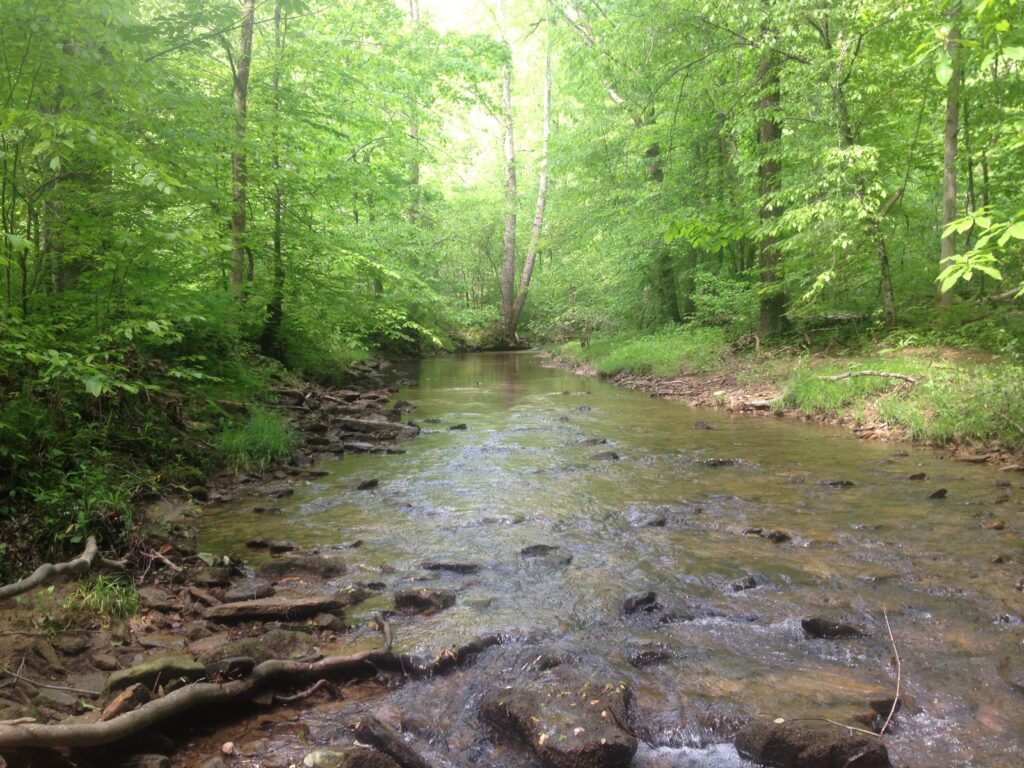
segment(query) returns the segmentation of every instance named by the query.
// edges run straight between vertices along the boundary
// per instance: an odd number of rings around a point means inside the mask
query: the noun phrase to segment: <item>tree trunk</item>
[[[280,0],[274,4],[274,34],[276,59],[272,79],[272,106],[274,114],[274,128],[272,166],[274,173],[273,198],[273,281],[271,297],[267,307],[267,316],[261,345],[265,354],[278,359],[284,358],[284,350],[281,341],[281,328],[283,320],[283,304],[285,280],[285,270],[283,258],[283,192],[280,177],[281,162],[278,145],[280,140],[278,128],[280,124],[281,106],[280,87],[284,37],[282,5]]]
[[[545,63],[545,77],[544,86],[542,144],[536,206],[528,249],[510,322],[509,335],[514,338],[527,295],[537,257],[540,238],[543,226],[548,186],[548,160],[551,126],[552,79],[549,31]]]
[[[237,295],[241,295],[243,282],[251,271],[246,239],[247,175],[247,157],[244,144],[246,134],[248,85],[251,65],[255,4],[255,0],[243,0],[240,30],[241,35],[239,56],[233,70],[233,100],[235,116],[235,145],[232,155],[232,214],[231,218],[232,254],[230,277],[231,288]]]
[[[766,228],[783,213],[780,204],[771,198],[781,189],[781,166],[779,145],[782,133],[777,114],[781,101],[780,63],[776,54],[767,49],[762,55],[759,67],[759,79],[762,89],[762,95],[759,101],[758,141],[761,155],[758,171],[761,204],[759,216],[762,228]],[[762,231],[759,241],[759,259],[761,288],[758,329],[762,336],[777,336],[783,329],[786,298],[778,284],[779,257],[776,248],[777,236]]]
[[[959,10],[958,2],[950,10],[951,24],[946,48],[951,58],[952,72],[947,88],[947,99],[944,132],[944,167],[942,197],[943,201],[942,214],[942,231],[956,218],[957,173],[956,165],[959,124],[960,81],[961,77],[959,57],[959,30],[955,20]],[[940,253],[940,272],[953,263],[953,258],[956,252],[956,232],[951,232],[941,238]],[[953,294],[949,291],[943,291],[938,285],[938,302],[941,307],[949,307],[952,303]]]
[[[500,281],[501,301],[500,312],[502,342],[512,343],[514,328],[512,322],[513,311],[516,247],[516,214],[517,194],[513,114],[512,109],[512,89],[513,67],[511,59],[511,47],[505,42],[509,60],[503,69],[503,84],[502,93],[503,113],[502,118],[505,170],[505,224],[503,236],[503,257]],[[503,4],[499,1],[499,14],[504,38],[504,27]]]

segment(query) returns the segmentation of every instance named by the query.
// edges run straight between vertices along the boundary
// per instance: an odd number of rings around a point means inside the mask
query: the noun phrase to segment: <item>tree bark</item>
[[[947,87],[947,92],[944,134],[944,164],[942,194],[942,220],[941,224],[943,232],[949,223],[956,218],[957,171],[956,167],[959,126],[960,88],[961,72],[959,58],[960,36],[956,18],[959,12],[959,3],[955,3],[950,10],[951,23],[946,48],[951,58],[952,74]],[[940,247],[940,271],[952,264],[956,251],[956,232],[952,232],[942,237]],[[938,283],[938,302],[941,307],[949,307],[952,303],[953,295],[951,291],[943,291]]]
[[[761,154],[758,172],[761,203],[759,217],[763,230],[782,214],[780,204],[771,198],[781,190],[781,163],[779,156],[782,131],[777,115],[781,100],[780,62],[777,55],[770,49],[766,49],[761,56],[758,74],[762,90],[759,106],[758,142]],[[779,335],[783,329],[786,298],[778,283],[779,256],[776,249],[777,237],[762,230],[758,244],[761,288],[758,329],[761,336]],[[765,26],[761,32],[766,35],[769,30]]]
[[[251,278],[246,240],[247,174],[247,154],[244,146],[247,124],[248,87],[251,64],[255,6],[255,0],[242,0],[242,14],[240,28],[240,53],[233,70],[233,99],[235,118],[235,146],[232,153],[232,213],[231,217],[232,253],[230,276],[231,289],[239,296],[242,291],[242,286],[247,276]]]
[[[503,255],[500,281],[501,301],[500,310],[502,343],[512,343],[514,328],[512,324],[516,250],[516,218],[517,192],[513,114],[512,109],[513,68],[511,48],[506,40],[505,45],[509,59],[503,68],[502,102],[503,106],[502,119],[503,134],[505,182],[505,223],[503,237]],[[499,2],[499,15],[504,39],[504,17],[503,4]]]
[[[552,76],[550,42],[548,42],[545,61],[545,74],[543,104],[542,146],[536,206],[527,253],[524,263],[518,291],[510,320],[510,335],[514,338],[528,292],[537,256],[544,220],[549,179],[548,174],[548,161],[551,126]]]

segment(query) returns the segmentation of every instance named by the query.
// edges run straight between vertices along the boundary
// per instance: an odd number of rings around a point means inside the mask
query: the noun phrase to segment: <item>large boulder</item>
[[[880,738],[824,721],[816,720],[802,720],[778,722],[759,720],[746,725],[736,737],[735,746],[740,756],[770,768],[892,768],[885,745]]]
[[[561,664],[533,681],[493,690],[485,694],[481,703],[481,716],[488,722],[530,746],[542,761],[553,768],[623,768],[629,764],[637,748],[637,741],[622,725],[626,723],[631,694],[625,683],[606,677],[593,677],[576,667]]]

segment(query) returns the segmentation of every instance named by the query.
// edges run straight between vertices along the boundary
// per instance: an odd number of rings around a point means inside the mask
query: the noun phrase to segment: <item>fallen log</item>
[[[61,577],[86,573],[94,568],[110,570],[125,570],[126,562],[110,560],[99,555],[99,551],[95,537],[90,536],[81,555],[69,561],[54,564],[48,563],[39,566],[34,572],[24,579],[0,587],[0,599],[10,598],[28,592],[37,587],[44,585]]]
[[[473,641],[462,647],[445,652],[429,663],[408,654],[396,654],[388,649],[374,649],[346,656],[332,656],[310,663],[287,660],[269,660],[257,665],[249,677],[225,683],[196,682],[175,690],[136,709],[103,722],[41,724],[23,723],[0,725],[0,750],[29,747],[41,748],[92,747],[119,741],[162,721],[200,707],[223,708],[229,705],[252,699],[265,690],[279,688],[290,689],[313,682],[350,679],[375,674],[382,670],[400,672],[409,677],[428,677],[453,665],[452,657],[460,661],[501,641],[491,634]],[[390,635],[390,626],[382,630],[382,634]]]
[[[912,384],[917,384],[920,379],[907,375],[888,372],[869,370],[856,371],[848,372],[832,376],[823,376],[818,378],[823,381],[837,381],[844,380],[856,377],[862,377],[866,376],[888,378],[903,381]]]

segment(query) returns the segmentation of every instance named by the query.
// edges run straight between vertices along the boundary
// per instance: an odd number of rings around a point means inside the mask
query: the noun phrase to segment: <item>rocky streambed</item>
[[[111,705],[137,711],[193,680],[237,687],[254,678],[273,682],[230,705],[194,709],[118,744],[73,752],[76,764],[114,765],[149,754],[152,765],[211,766],[441,765],[690,767],[878,765],[1014,766],[1022,756],[1021,481],[1011,474],[941,462],[930,455],[859,442],[838,431],[773,420],[749,420],[650,399],[540,366],[530,355],[502,354],[425,362],[405,375],[419,386],[343,395],[286,394],[308,436],[303,454],[265,479],[199,489],[211,500],[171,524],[197,531],[194,540],[175,535],[154,550],[140,619],[82,636],[18,638],[25,676],[41,681],[56,660],[70,671],[61,684],[102,693],[96,697],[36,688],[24,679],[0,689],[0,697],[56,720],[77,711],[93,722]],[[326,448],[347,442],[372,446],[339,460]],[[35,694],[26,704],[12,700],[13,689]],[[345,418],[378,425],[359,432]],[[8,709],[3,719],[32,714]]]

